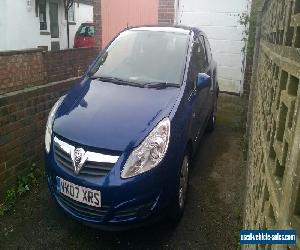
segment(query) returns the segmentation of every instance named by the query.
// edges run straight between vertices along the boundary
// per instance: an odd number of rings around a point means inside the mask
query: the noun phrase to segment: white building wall
[[[0,34],[2,34],[0,37],[0,51],[1,49],[6,47],[6,36],[4,34],[6,34],[6,27],[5,23],[6,17],[6,11],[7,7],[6,0],[0,0]]]
[[[242,41],[244,28],[239,23],[239,14],[247,11],[248,5],[248,0],[232,0],[228,1],[220,0],[177,0],[176,7],[176,20],[178,24],[181,24],[198,27],[206,33],[211,44],[214,58],[218,64],[219,80],[220,90],[229,92],[242,93],[243,89],[241,84],[243,76],[242,69],[243,59],[244,57],[241,51],[244,45]]]
[[[0,0],[0,50],[16,50],[32,48],[36,48],[39,46],[47,46],[50,51],[51,47],[51,35],[40,35],[40,26],[39,17],[36,17],[35,8],[35,1],[31,0],[31,7],[27,7],[27,1],[23,0]],[[75,33],[82,22],[93,21],[93,6],[75,3],[75,19],[76,25],[70,25],[70,48],[73,48]],[[59,4],[59,34],[60,48],[63,49],[67,48],[67,23],[65,19],[63,4],[63,0],[49,0],[47,3],[47,31],[50,33],[49,1],[58,2]]]
[[[39,18],[36,17],[35,10],[34,1],[31,1],[33,6],[28,7],[26,1],[17,0],[13,1],[9,0],[0,0],[0,27],[2,27],[3,32],[1,35],[0,50],[10,50],[31,48],[35,48],[39,45],[49,45],[46,37],[40,36],[39,22]]]

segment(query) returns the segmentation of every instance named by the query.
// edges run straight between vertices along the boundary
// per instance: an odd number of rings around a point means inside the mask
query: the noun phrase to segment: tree
[[[67,33],[68,49],[69,47],[69,39],[70,41],[69,34],[69,10],[72,6],[74,4],[74,0],[64,0],[65,13],[66,17],[67,25]]]

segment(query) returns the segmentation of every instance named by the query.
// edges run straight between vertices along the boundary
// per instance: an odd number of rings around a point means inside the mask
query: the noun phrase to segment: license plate
[[[94,190],[74,184],[74,183],[67,181],[59,177],[56,177],[57,181],[57,191],[62,194],[78,202],[86,204],[90,206],[97,207],[101,207],[101,195],[100,191]]]

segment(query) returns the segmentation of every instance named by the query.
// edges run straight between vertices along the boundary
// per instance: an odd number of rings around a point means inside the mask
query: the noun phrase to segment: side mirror
[[[202,89],[210,86],[211,81],[211,77],[205,73],[199,73],[197,77],[197,82],[196,84],[198,89]]]

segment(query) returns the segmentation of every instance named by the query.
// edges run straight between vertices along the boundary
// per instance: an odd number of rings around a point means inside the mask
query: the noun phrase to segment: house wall
[[[158,19],[158,23],[161,24],[174,24],[175,16],[175,0],[159,0]]]
[[[98,49],[100,51],[102,47],[102,13],[101,9],[102,9],[101,5],[101,1],[99,1],[95,0],[94,3],[93,19],[95,24],[95,34],[96,46]]]
[[[176,22],[179,24],[194,26],[201,28],[207,35],[212,47],[214,57],[218,64],[219,80],[220,89],[223,91],[242,93],[243,89],[241,82],[242,82],[243,75],[242,70],[244,57],[241,51],[244,45],[242,41],[244,28],[239,23],[239,14],[247,11],[247,0],[233,0],[229,1],[219,0],[176,0]]]
[[[121,31],[125,28],[129,26],[133,26],[149,24],[154,24],[158,23],[158,0],[121,0],[123,1],[115,0],[101,0],[101,6],[102,28],[102,46],[105,47],[115,35]]]
[[[50,46],[49,42],[46,36],[40,36],[39,19],[35,13],[35,8],[34,1],[32,1],[32,7],[29,9],[27,8],[26,1],[19,1],[1,0],[0,7],[0,25],[2,28],[3,33],[1,35],[0,50],[11,50],[16,49],[35,48],[39,45]]]
[[[1,4],[0,5],[0,34],[3,34],[1,35],[0,44],[0,49],[6,47],[6,36],[2,35],[5,34],[6,34],[6,28],[5,21],[7,17],[6,16],[6,11],[7,7],[6,0],[2,0]]]
[[[59,3],[59,10],[58,14],[59,18],[59,34],[60,48],[64,49],[68,47],[67,40],[67,24],[65,17],[64,9],[62,0],[51,0],[47,1],[46,9],[47,13],[47,30],[48,34],[44,35],[40,35],[40,26],[39,17],[36,17],[35,8],[35,1],[31,0],[32,6],[31,8],[27,8],[26,1],[21,1],[1,0],[0,5],[0,30],[2,35],[0,41],[0,50],[16,50],[32,48],[36,48],[39,46],[47,46],[50,51],[51,47],[50,25],[49,8],[49,1]],[[86,21],[93,22],[93,6],[80,3],[80,4],[75,3],[75,25],[70,25],[70,48],[72,48],[74,43],[74,38],[77,30],[81,23]]]

